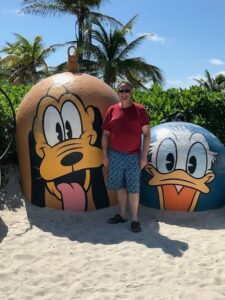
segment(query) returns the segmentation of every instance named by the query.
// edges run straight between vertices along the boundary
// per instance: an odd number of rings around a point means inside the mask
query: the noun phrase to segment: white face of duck
[[[194,133],[186,129],[177,127],[174,131],[170,131],[167,129],[160,131],[157,136],[157,140],[151,144],[150,150],[151,158],[151,164],[161,173],[168,173],[175,170],[183,170],[193,177],[196,178],[200,178],[211,171],[212,164],[215,160],[216,153],[210,151],[208,143],[205,138],[201,133]]]
[[[146,167],[146,169],[152,176],[148,185],[157,186],[159,193],[161,208],[164,208],[174,210],[193,210],[197,202],[200,193],[208,193],[209,191],[208,183],[214,180],[215,176],[211,169],[217,153],[210,151],[208,143],[205,137],[200,133],[194,133],[182,127],[178,127],[172,130],[165,129],[158,132],[156,139],[150,146],[149,154],[151,158],[149,163]]]

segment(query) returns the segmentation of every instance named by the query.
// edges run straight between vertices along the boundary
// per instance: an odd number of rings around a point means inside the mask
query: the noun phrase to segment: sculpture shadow
[[[217,210],[197,212],[192,213],[184,212],[178,212],[164,211],[147,207],[140,206],[139,215],[143,230],[141,233],[135,234],[130,231],[130,222],[115,225],[107,224],[108,219],[117,213],[118,207],[111,207],[94,211],[82,212],[62,211],[49,208],[41,208],[31,204],[30,202],[25,201],[25,205],[28,219],[30,226],[24,233],[36,226],[46,232],[50,232],[54,235],[60,237],[66,237],[72,241],[76,241],[82,243],[88,242],[89,243],[96,244],[100,243],[106,245],[123,243],[125,241],[142,244],[149,248],[159,248],[165,253],[169,254],[175,257],[180,257],[188,248],[188,244],[184,241],[173,239],[160,233],[160,226],[164,223],[181,227],[186,227],[198,229],[216,230],[225,228],[225,207]],[[13,166],[10,170],[8,183],[0,191],[1,198],[0,209],[6,207],[10,210],[16,211],[19,207],[24,206],[24,197],[20,187],[17,166]],[[4,238],[8,230],[4,222],[1,225],[1,237]]]
[[[8,228],[7,226],[1,217],[0,218],[0,243],[2,242],[5,237],[6,237],[8,232]]]
[[[104,244],[106,245],[117,244],[124,242],[135,242],[139,244],[142,244],[149,248],[159,248],[164,252],[175,257],[181,257],[188,248],[188,244],[182,241],[170,239],[169,237],[165,236],[160,233],[160,225],[156,218],[149,217],[148,212],[152,209],[140,207],[140,215],[143,231],[140,233],[133,233],[130,229],[130,222],[112,225],[107,223],[108,219],[117,212],[118,208],[116,207],[112,207],[95,211],[81,212],[61,211],[48,208],[43,208],[37,207],[27,202],[26,207],[28,219],[30,223],[30,230],[34,225],[46,232],[50,232],[55,236],[67,238],[72,241],[76,241],[81,243]]]
[[[107,223],[108,219],[118,212],[118,206],[93,211],[83,212],[77,212],[56,210],[51,208],[40,208],[25,200],[25,206],[30,227],[24,233],[36,226],[45,232],[49,232],[58,237],[62,237],[82,243],[88,242],[89,243],[96,244],[100,243],[106,245],[123,243],[125,241],[142,244],[149,248],[159,248],[165,253],[169,254],[175,257],[182,256],[184,252],[188,249],[188,245],[184,240],[182,241],[173,239],[160,233],[160,226],[164,223],[181,227],[211,230],[225,229],[225,207],[215,210],[190,213],[186,212],[180,212],[164,211],[147,207],[140,206],[139,215],[143,230],[141,233],[135,234],[130,231],[130,222],[113,225]],[[20,188],[18,171],[15,165],[10,172],[9,181],[4,188],[6,193],[4,196],[1,189],[1,208],[2,210],[6,205],[8,209],[15,211],[20,207],[24,205],[24,196]],[[8,230],[3,220],[1,223],[1,238],[5,237]]]
[[[11,165],[5,165],[1,166],[1,171],[2,183],[0,189],[0,210],[2,210],[5,208],[14,211],[24,205],[23,201],[23,197],[20,186],[20,179],[18,169],[18,167],[15,163],[14,165],[10,164]]]
[[[216,230],[225,229],[225,206],[219,209],[196,212],[186,212],[168,211],[164,211],[156,209],[150,209],[150,215],[156,217],[159,221],[167,224],[174,225],[182,227],[199,229],[200,230],[204,229],[205,230]]]

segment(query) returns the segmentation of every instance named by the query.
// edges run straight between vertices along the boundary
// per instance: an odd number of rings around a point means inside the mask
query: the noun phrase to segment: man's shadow
[[[118,207],[111,207],[94,211],[82,212],[63,211],[47,208],[40,208],[26,202],[26,207],[28,219],[30,223],[30,228],[36,226],[46,232],[50,232],[55,236],[67,238],[72,241],[76,241],[82,243],[102,244],[107,245],[117,244],[125,242],[135,242],[139,244],[142,244],[149,248],[160,248],[162,251],[175,257],[181,257],[188,248],[188,244],[186,242],[173,239],[163,235],[160,232],[160,224],[155,217],[149,217],[148,212],[152,209],[140,207],[140,218],[143,230],[139,233],[133,233],[130,229],[130,220],[122,224],[108,224],[107,221],[112,215],[116,214]]]

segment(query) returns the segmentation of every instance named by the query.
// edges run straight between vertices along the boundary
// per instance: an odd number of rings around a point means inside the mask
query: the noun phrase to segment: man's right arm
[[[108,156],[109,140],[109,131],[103,130],[101,143],[102,145],[102,149],[103,161],[103,165],[106,167],[108,167],[108,163],[109,161]]]

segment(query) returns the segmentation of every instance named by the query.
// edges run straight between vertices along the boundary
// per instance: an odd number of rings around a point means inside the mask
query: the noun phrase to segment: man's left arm
[[[142,170],[147,164],[147,156],[149,148],[150,140],[150,127],[149,125],[145,125],[142,127],[143,141],[141,156],[141,162],[140,160],[141,168]]]

